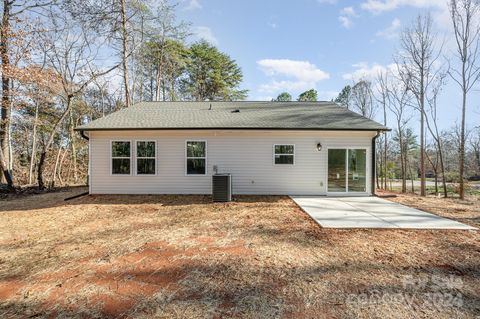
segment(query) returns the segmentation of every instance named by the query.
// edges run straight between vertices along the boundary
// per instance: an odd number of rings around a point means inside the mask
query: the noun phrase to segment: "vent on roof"
[[[238,109],[234,109],[236,110],[232,110],[231,113],[238,113],[241,111]]]

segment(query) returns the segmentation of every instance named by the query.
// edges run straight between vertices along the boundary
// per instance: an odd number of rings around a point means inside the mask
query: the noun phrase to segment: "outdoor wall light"
[[[321,151],[322,149],[322,145],[319,141],[319,143],[317,143],[316,147],[318,151]]]

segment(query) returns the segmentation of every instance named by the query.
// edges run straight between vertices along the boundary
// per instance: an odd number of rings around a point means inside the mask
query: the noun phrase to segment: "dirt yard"
[[[465,201],[458,198],[449,198],[437,197],[433,195],[429,195],[428,197],[421,197],[417,195],[396,193],[390,193],[396,195],[396,198],[387,198],[390,200],[413,207],[420,209],[445,217],[457,220],[463,223],[471,225],[480,228],[480,196],[468,196]]]
[[[330,230],[320,228],[287,197],[273,197],[243,196],[228,204],[212,203],[207,196],[87,196],[64,203],[63,198],[84,189],[0,200],[0,318],[51,317],[176,318],[477,318],[480,314],[480,232],[472,231]],[[476,214],[468,215],[464,212],[447,209],[444,202],[434,207],[433,203],[414,200],[415,207],[445,210],[446,216],[478,226],[478,201],[468,207],[476,206]]]

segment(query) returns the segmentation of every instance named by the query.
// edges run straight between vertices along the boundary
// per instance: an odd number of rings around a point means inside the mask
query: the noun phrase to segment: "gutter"
[[[378,130],[376,135],[372,138],[372,155],[371,180],[371,190],[372,196],[376,196],[375,192],[376,190],[376,143],[377,138],[380,136],[381,132],[382,131]]]
[[[184,130],[256,130],[260,131],[264,130],[279,131],[375,131],[379,132],[384,131],[392,131],[388,128],[376,128],[372,129],[366,128],[299,128],[301,127],[293,128],[265,127],[136,127],[128,128],[122,127],[124,128],[75,128],[74,130],[79,132],[90,131],[153,131]]]
[[[85,131],[83,130],[79,130],[81,137],[88,141],[89,141],[89,137],[85,135]]]

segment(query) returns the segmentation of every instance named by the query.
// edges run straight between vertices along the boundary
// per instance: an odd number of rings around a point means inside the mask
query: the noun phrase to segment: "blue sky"
[[[178,17],[191,22],[195,38],[203,38],[217,46],[236,60],[243,70],[244,78],[242,87],[249,90],[249,100],[268,100],[284,91],[290,92],[295,99],[300,92],[313,87],[319,92],[319,100],[329,100],[337,94],[342,87],[360,77],[372,77],[392,63],[392,56],[398,46],[398,35],[402,28],[409,25],[418,13],[431,12],[436,30],[440,35],[448,38],[450,25],[446,0],[363,0],[359,1],[327,0],[298,0],[294,1],[262,0],[183,0],[178,7]],[[460,96],[451,80],[441,97],[441,126],[445,128],[452,126],[459,117],[459,108]],[[480,114],[478,96],[472,95],[469,114],[469,125],[478,125]],[[451,51],[447,43],[445,55]]]

